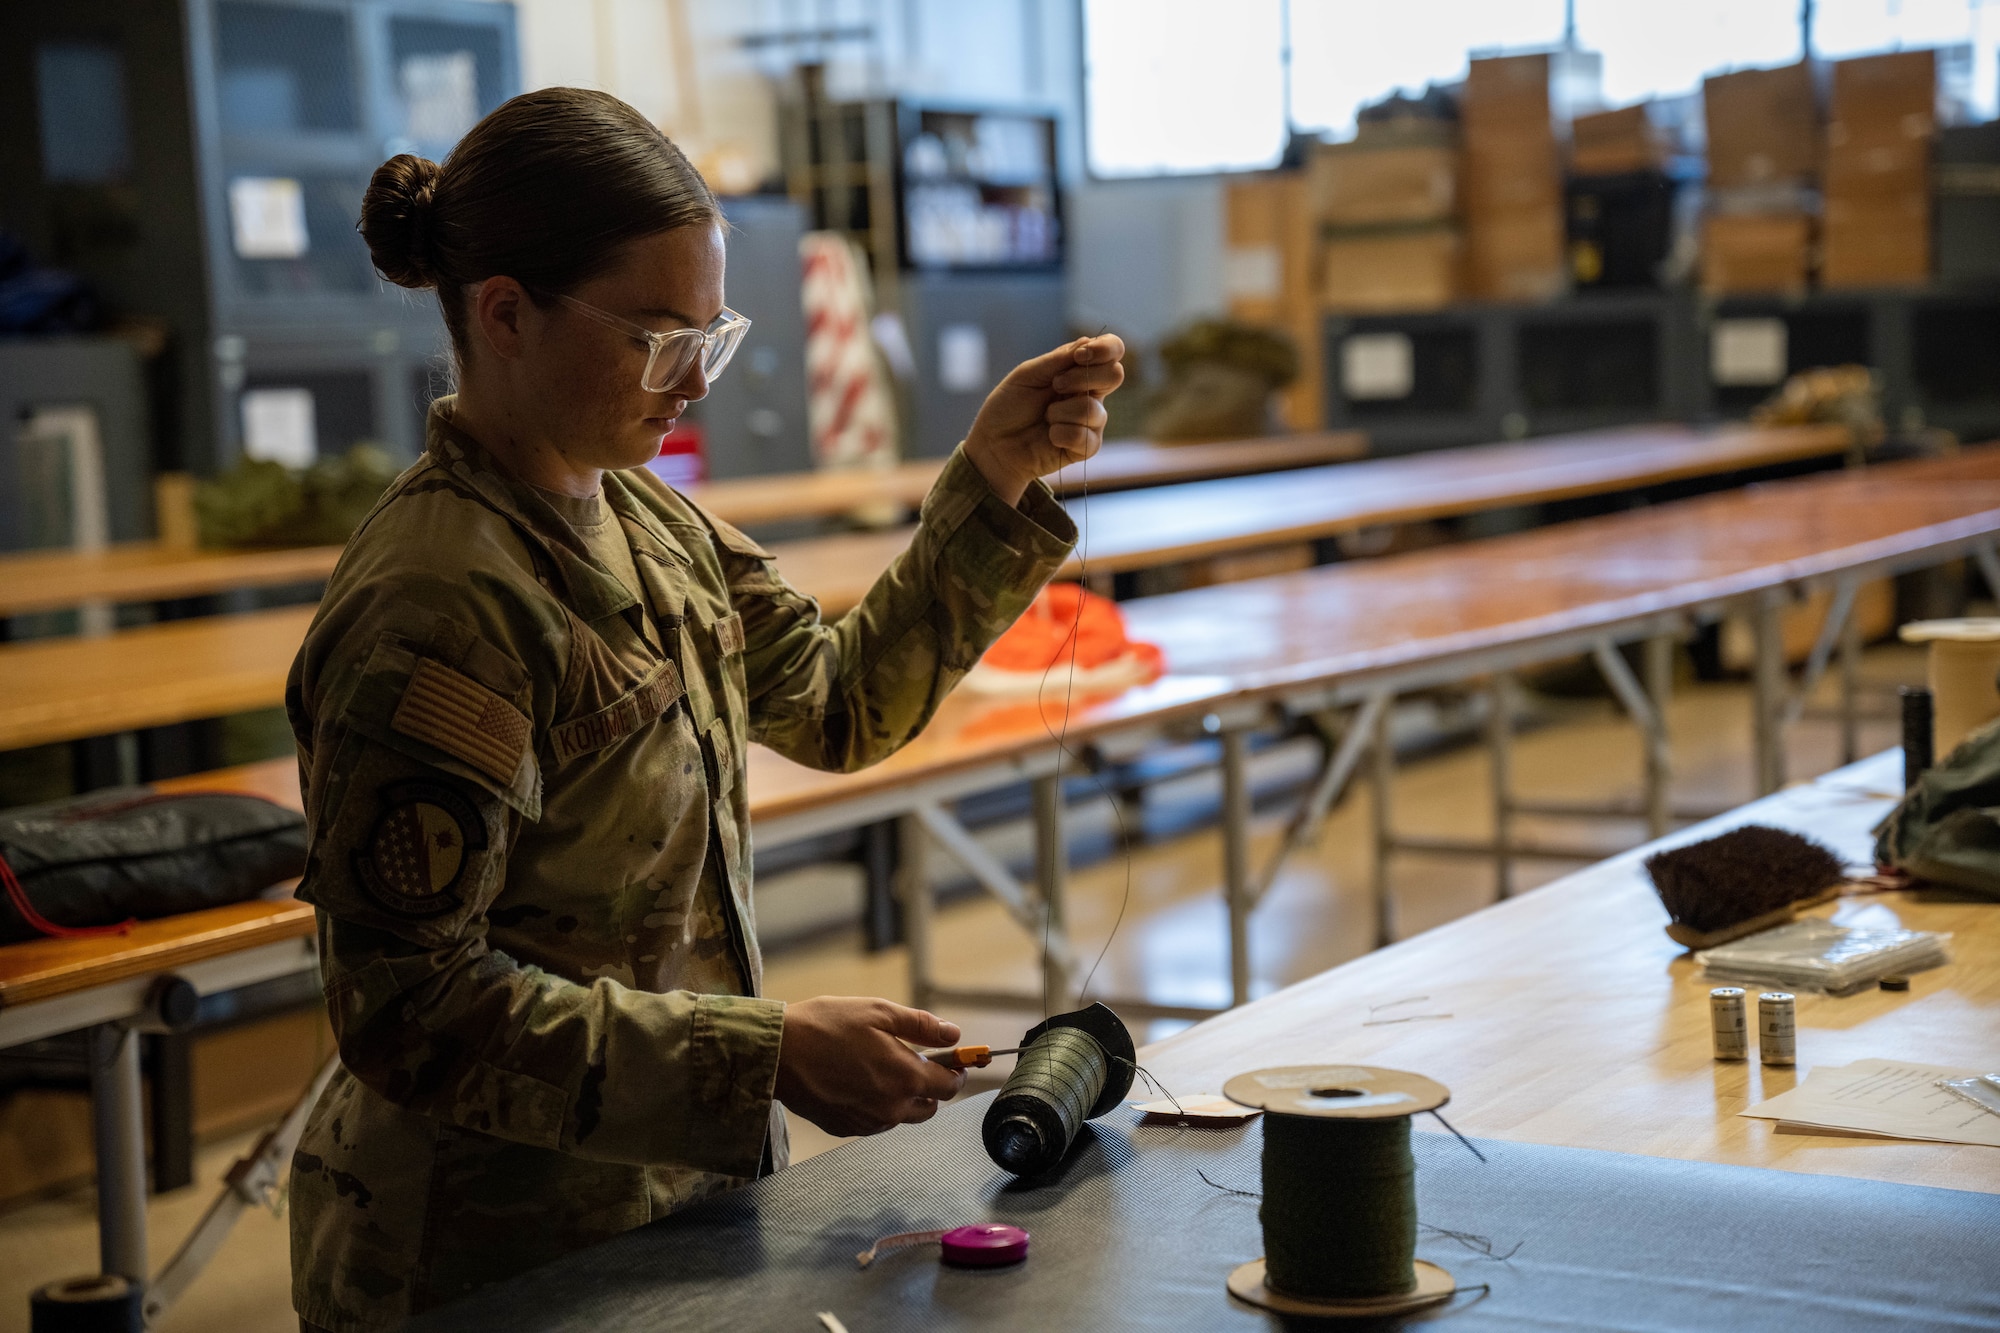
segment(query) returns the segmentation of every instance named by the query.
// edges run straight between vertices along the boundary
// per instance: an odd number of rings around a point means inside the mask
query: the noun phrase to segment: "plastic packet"
[[[1712,980],[1779,985],[1791,989],[1844,995],[1865,988],[1884,976],[1905,975],[1947,963],[1946,934],[1893,928],[1839,925],[1820,918],[1808,917],[1698,953],[1696,957]]]
[[[1959,1098],[1978,1106],[1996,1115],[2000,1115],[2000,1073],[1990,1073],[1983,1075],[1957,1079],[1938,1079],[1936,1085]]]

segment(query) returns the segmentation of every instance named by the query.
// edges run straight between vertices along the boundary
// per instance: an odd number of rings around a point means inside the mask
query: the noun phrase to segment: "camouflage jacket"
[[[784,1005],[760,997],[744,760],[752,739],[817,768],[857,769],[901,747],[1066,557],[1075,528],[1039,483],[1016,509],[1001,502],[961,452],[927,498],[914,541],[853,612],[828,625],[755,544],[640,470],[605,475],[602,494],[630,544],[644,599],[595,562],[560,516],[449,422],[449,399],[433,413],[425,456],[399,478],[347,545],[291,674],[287,704],[299,749],[311,844],[300,896],[318,909],[324,992],[344,1066],[316,1107],[291,1172],[294,1303],[303,1319],[335,1332],[385,1327],[493,1280],[610,1236],[785,1162],[783,1123],[773,1095]]]

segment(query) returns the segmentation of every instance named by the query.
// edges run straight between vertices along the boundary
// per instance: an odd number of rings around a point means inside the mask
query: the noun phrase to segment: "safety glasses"
[[[649,348],[649,355],[641,377],[641,387],[648,392],[663,393],[681,381],[699,359],[705,380],[714,381],[729,363],[753,321],[725,307],[707,331],[688,328],[657,332],[572,297],[558,294],[556,299],[598,323],[631,336]]]

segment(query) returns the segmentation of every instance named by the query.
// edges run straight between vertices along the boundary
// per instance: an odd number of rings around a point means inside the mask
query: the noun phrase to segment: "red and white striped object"
[[[829,470],[888,468],[897,456],[893,398],[869,329],[868,278],[864,260],[850,239],[835,232],[810,232],[801,238],[802,299],[806,325],[806,364],[808,383],[808,423],[816,466]]]

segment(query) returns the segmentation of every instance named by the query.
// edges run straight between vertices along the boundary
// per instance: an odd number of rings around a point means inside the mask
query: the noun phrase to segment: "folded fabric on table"
[[[1032,695],[1045,691],[1086,694],[1147,683],[1161,675],[1164,661],[1158,646],[1129,639],[1123,616],[1114,602],[1072,583],[1055,583],[1044,588],[1017,621],[989,649],[963,682],[966,689],[989,695]]]

